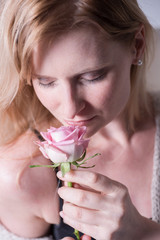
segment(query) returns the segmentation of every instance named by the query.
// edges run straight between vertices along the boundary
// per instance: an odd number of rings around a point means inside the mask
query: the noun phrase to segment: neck
[[[103,140],[112,141],[116,142],[120,145],[125,146],[129,144],[130,140],[130,135],[128,130],[127,129],[126,123],[123,116],[118,116],[117,118],[112,121],[100,130],[94,135],[94,139],[98,138],[99,137],[103,138]]]

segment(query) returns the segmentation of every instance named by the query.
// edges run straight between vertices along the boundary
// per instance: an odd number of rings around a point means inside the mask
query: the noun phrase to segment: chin
[[[96,133],[101,129],[97,127],[95,128],[88,127],[84,137],[86,138],[90,138],[96,134]]]

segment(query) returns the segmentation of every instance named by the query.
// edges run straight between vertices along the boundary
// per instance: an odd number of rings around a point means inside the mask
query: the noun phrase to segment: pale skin
[[[27,237],[39,237],[45,235],[48,231],[51,224],[59,223],[59,215],[58,194],[65,200],[61,215],[66,223],[84,233],[83,240],[90,240],[90,236],[100,240],[107,239],[126,240],[130,239],[149,240],[160,239],[159,225],[149,220],[151,216],[151,201],[150,197],[153,161],[153,153],[155,130],[154,122],[149,119],[138,132],[129,138],[123,116],[123,110],[128,100],[130,92],[130,69],[132,64],[136,64],[143,54],[144,48],[144,34],[142,26],[135,36],[135,43],[130,48],[115,42],[103,40],[94,32],[83,29],[77,32],[72,32],[60,38],[48,48],[43,43],[35,49],[33,56],[34,70],[32,82],[36,93],[43,105],[64,125],[74,124],[87,126],[87,132],[86,137],[91,137],[90,144],[88,150],[88,156],[98,152],[102,154],[91,161],[97,165],[92,169],[85,171],[74,170],[63,178],[58,174],[59,179],[76,183],[74,188],[63,187],[57,192],[57,183],[55,174],[51,169],[41,168],[30,169],[29,164],[46,164],[51,163],[39,153],[35,154],[37,148],[32,142],[38,139],[30,132],[27,133],[11,145],[0,148],[1,165],[0,172],[0,202],[0,221],[10,231],[20,236]],[[70,240],[73,238],[67,237],[62,240]]]
[[[112,239],[121,240],[135,239],[144,240],[159,239],[160,235],[160,226],[148,219],[151,217],[151,185],[153,161],[153,154],[155,130],[154,120],[148,119],[138,132],[129,137],[123,116],[123,109],[127,103],[130,92],[130,72],[132,64],[137,64],[138,60],[142,57],[145,46],[144,30],[142,25],[135,35],[135,40],[131,46],[127,47],[120,43],[107,40],[103,41],[95,32],[84,29],[72,32],[61,37],[48,48],[43,45],[39,45],[35,50],[33,60],[34,68],[33,81],[33,86],[39,99],[46,108],[64,125],[87,125],[87,131],[86,137],[91,137],[91,141],[88,149],[88,156],[100,151],[101,155],[91,162],[96,164],[94,169],[87,171],[74,170],[66,174],[64,179],[58,172],[58,177],[65,181],[70,181],[76,184],[74,188],[69,188],[65,186],[59,189],[58,193],[64,200],[64,204],[62,212],[60,213],[66,223],[86,234],[85,239],[90,239],[87,235],[100,240]],[[67,237],[63,240],[69,240],[73,238]]]
[[[58,205],[59,201],[56,192],[57,184],[56,177],[52,169],[40,168],[30,169],[29,165],[38,163],[45,164],[50,164],[50,162],[46,159],[37,151],[37,147],[34,143],[37,139],[32,132],[29,131],[11,144],[0,148],[0,180],[0,221],[3,226],[11,232],[21,237],[31,238],[43,236],[48,233],[51,223],[59,223],[59,218]]]

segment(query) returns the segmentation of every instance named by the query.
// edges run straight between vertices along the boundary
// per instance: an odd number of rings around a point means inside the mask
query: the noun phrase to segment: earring
[[[143,61],[140,59],[139,58],[137,65],[140,66],[143,64]]]

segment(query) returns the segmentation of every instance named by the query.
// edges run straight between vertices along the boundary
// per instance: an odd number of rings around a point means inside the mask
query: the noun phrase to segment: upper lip
[[[74,120],[68,120],[70,119],[65,120],[65,122],[70,123],[76,123],[74,124],[83,122],[88,121],[94,118],[94,115],[93,117],[89,117],[84,119]]]

